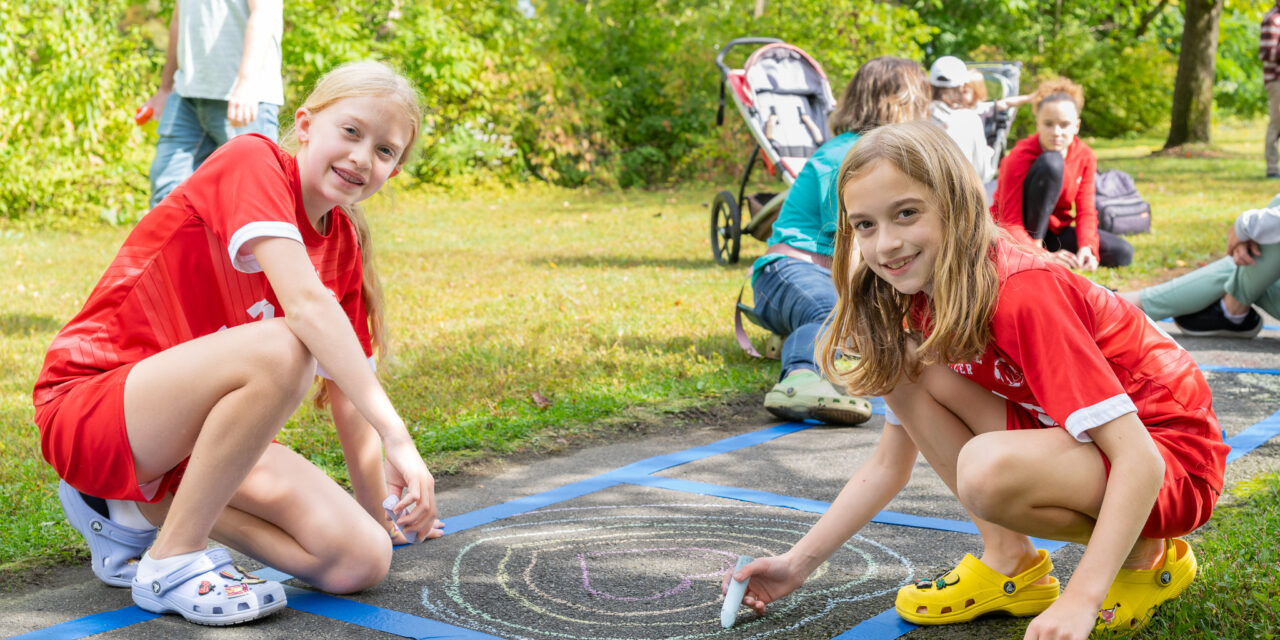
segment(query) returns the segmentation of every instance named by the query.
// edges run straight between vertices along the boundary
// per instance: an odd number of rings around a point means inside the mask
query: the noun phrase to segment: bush
[[[154,85],[156,48],[139,23],[125,24],[131,4],[124,0],[0,0],[0,103],[0,121],[7,123],[0,135],[0,165],[5,167],[6,179],[0,193],[0,217],[22,225],[71,226],[98,219],[114,222],[131,219],[145,209],[148,193],[146,170],[151,157],[145,135],[131,120],[134,107],[144,102]]]

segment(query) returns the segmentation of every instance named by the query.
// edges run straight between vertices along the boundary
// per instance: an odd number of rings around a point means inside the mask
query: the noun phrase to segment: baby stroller
[[[726,84],[731,88],[732,98],[756,142],[742,176],[737,194],[727,190],[720,191],[714,198],[710,218],[710,242],[713,259],[721,265],[736,264],[739,258],[741,236],[744,231],[763,242],[767,241],[786,194],[759,193],[748,196],[745,191],[755,164],[761,157],[769,175],[780,175],[788,189],[809,157],[831,136],[826,120],[836,104],[826,76],[820,65],[805,52],[776,38],[747,37],[731,40],[718,53],[715,62],[722,75],[717,125],[723,125]],[[741,69],[731,69],[724,62],[726,54],[737,45],[763,45],[751,54]],[[743,225],[742,213],[746,209],[750,219]]]
[[[965,62],[969,70],[981,72],[986,81],[988,94],[993,101],[1019,95],[1022,63],[1018,61],[994,61],[990,62]],[[1007,149],[1008,139],[1016,113],[1016,106],[1002,111],[992,109],[983,115],[984,131],[988,144],[992,149],[997,160],[1001,159]]]

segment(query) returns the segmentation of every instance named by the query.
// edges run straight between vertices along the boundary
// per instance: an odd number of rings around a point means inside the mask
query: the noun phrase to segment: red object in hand
[[[144,105],[136,110],[134,118],[136,124],[140,126],[149,121],[154,114],[154,111],[152,107]]]

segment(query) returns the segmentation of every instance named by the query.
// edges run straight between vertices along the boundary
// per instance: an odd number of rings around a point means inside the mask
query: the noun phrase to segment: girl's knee
[[[310,387],[315,374],[315,360],[306,345],[296,336],[283,319],[274,319],[262,322],[261,330],[267,333],[256,343],[250,359],[254,368],[253,375],[263,382],[277,386],[283,391],[302,397]]]
[[[1020,474],[1016,471],[1020,458],[1018,452],[1009,447],[1001,432],[975,435],[960,451],[957,461],[957,493],[962,503],[979,517],[998,521],[997,515],[1012,505],[1020,492]]]
[[[388,574],[392,557],[392,545],[387,533],[370,518],[367,526],[361,526],[357,532],[343,526],[341,543],[336,547],[331,557],[323,560],[325,565],[316,585],[327,592],[339,594],[358,592],[379,584]]]

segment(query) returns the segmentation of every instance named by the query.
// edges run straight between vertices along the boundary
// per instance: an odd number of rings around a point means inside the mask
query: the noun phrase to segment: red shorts
[[[165,494],[176,490],[186,466],[185,459],[158,480],[148,484],[145,490],[138,485],[133,456],[127,433],[123,405],[124,385],[133,363],[76,382],[73,388],[46,404],[35,408],[35,421],[40,429],[42,454],[60,477],[77,490],[99,498],[155,502],[160,500]]]
[[[1176,442],[1185,440],[1186,434],[1178,430],[1147,426],[1148,431],[1165,462],[1164,477],[1153,508],[1140,535],[1147,538],[1170,538],[1184,535],[1200,527],[1209,520],[1220,493],[1207,479],[1187,471],[1188,467],[1194,468],[1198,461],[1184,460],[1187,449]],[[1015,403],[1006,401],[1008,430],[1048,428],[1031,413]],[[1110,473],[1110,459],[1099,449],[1106,473]]]

